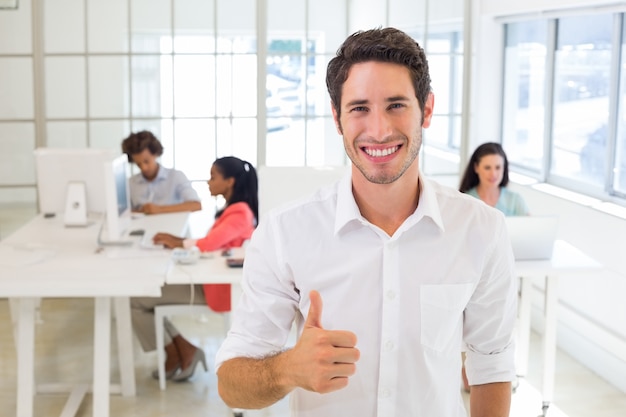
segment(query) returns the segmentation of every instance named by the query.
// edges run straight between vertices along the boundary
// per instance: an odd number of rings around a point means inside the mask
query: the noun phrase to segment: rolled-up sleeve
[[[223,362],[236,357],[261,357],[282,350],[287,342],[294,319],[299,312],[299,295],[281,264],[280,245],[276,245],[276,230],[262,222],[255,232],[246,251],[246,260],[244,264],[242,285],[243,293],[233,314],[233,322],[226,338],[216,355],[216,371]]]
[[[488,383],[513,381],[515,377],[514,355],[515,353],[514,332],[517,309],[517,281],[515,276],[513,255],[503,216],[498,216],[496,235],[492,247],[487,253],[483,273],[478,285],[465,310],[464,323],[464,339],[467,356],[465,366],[468,379],[471,385],[478,385]]]

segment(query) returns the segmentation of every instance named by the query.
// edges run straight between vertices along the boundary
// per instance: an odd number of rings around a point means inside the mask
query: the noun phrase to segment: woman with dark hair
[[[476,148],[469,161],[459,186],[459,191],[469,194],[496,208],[508,216],[529,215],[529,210],[521,195],[508,189],[509,176],[508,171],[508,159],[501,145],[494,142],[487,142]]]
[[[205,237],[198,239],[188,239],[165,233],[157,233],[153,238],[154,244],[161,244],[168,248],[191,248],[195,247],[204,252],[240,247],[250,238],[258,222],[258,180],[255,168],[251,164],[236,157],[228,156],[216,160],[212,165],[208,182],[212,196],[222,195],[227,203],[215,214],[215,221]],[[224,312],[231,310],[231,286],[227,284],[196,285],[193,289],[188,285],[164,285],[161,298],[131,298],[131,311],[133,326],[144,351],[156,350],[156,336],[154,326],[154,307],[159,305],[188,303],[201,304],[206,303],[213,311]],[[170,321],[165,318],[165,349],[167,357],[165,362],[166,378],[178,381],[185,380],[192,376],[199,361],[207,370],[204,352],[183,338]],[[153,376],[158,379],[158,374],[155,370]]]

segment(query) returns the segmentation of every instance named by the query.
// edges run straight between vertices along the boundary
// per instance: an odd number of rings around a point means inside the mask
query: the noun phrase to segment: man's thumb
[[[321,322],[322,308],[322,300],[321,296],[318,291],[312,290],[309,294],[310,302],[310,306],[306,321],[305,326],[322,328]]]

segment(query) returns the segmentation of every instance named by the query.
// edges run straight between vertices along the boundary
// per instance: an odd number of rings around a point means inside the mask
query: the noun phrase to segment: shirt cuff
[[[195,239],[187,238],[183,240],[183,248],[186,249],[190,249],[196,246],[196,244],[197,240]]]

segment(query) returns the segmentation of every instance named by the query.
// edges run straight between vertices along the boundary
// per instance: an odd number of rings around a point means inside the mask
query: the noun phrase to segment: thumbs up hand
[[[356,335],[350,331],[338,330],[327,330],[322,327],[321,321],[323,304],[320,294],[316,291],[310,291],[310,308],[304,326],[302,335],[292,350],[285,352],[288,356],[286,364],[290,369],[290,373],[293,379],[293,385],[312,391],[320,393],[326,393],[338,390],[348,385],[348,377],[354,374],[356,370],[356,362],[359,358],[361,352],[355,347],[357,340]]]

